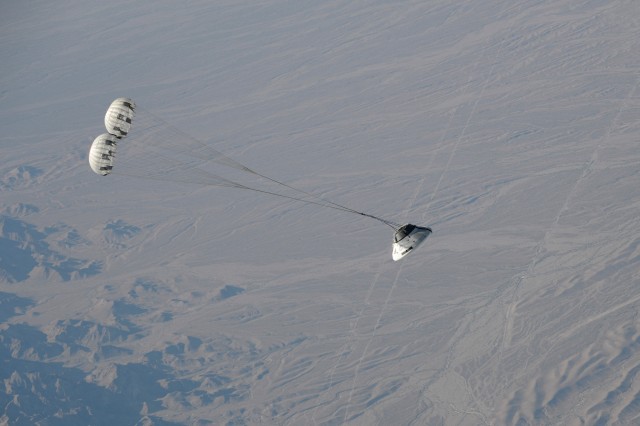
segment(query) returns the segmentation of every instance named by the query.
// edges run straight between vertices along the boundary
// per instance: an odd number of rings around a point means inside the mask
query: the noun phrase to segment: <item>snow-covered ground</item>
[[[637,424],[640,420],[640,156],[640,3],[634,0],[398,1],[383,0],[141,1],[9,1],[0,7],[0,294],[0,423],[15,424],[441,425]],[[364,217],[238,189],[91,173],[86,158],[91,141],[103,131],[104,110],[119,95],[133,97],[141,108],[261,173],[355,209],[393,220],[432,226],[434,233],[423,247],[399,263],[390,261],[392,229]],[[281,190],[264,179],[213,164],[212,172],[270,190]],[[139,148],[157,141],[133,130]],[[156,155],[146,163],[141,149],[137,162],[152,171]]]

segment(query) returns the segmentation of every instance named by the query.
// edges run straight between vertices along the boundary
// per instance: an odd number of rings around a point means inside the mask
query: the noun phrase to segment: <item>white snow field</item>
[[[0,16],[0,425],[623,425],[640,424],[640,4],[635,0],[394,1],[386,0],[236,0],[136,1],[27,0],[2,2]],[[422,247],[397,264],[390,259],[393,230],[369,218],[254,192],[201,184],[94,174],[86,161],[90,143],[104,131],[103,114],[113,98],[131,96],[140,108],[261,173],[333,201],[392,221],[432,227],[434,232]],[[117,160],[154,170],[160,156],[143,156],[160,140],[134,125],[133,133],[119,145]],[[266,180],[213,163],[206,165],[212,173],[271,191],[282,190]],[[190,138],[173,132],[177,146]]]

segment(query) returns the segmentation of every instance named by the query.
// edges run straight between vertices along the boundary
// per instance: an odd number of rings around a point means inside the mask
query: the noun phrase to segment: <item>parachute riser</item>
[[[400,228],[401,225],[378,217],[376,216],[361,212],[354,212],[362,216],[368,217],[376,220],[390,227],[396,231]]]

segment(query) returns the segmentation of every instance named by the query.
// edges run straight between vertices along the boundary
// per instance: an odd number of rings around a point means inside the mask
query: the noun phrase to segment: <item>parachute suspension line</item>
[[[200,151],[200,154],[205,155],[207,160],[213,161],[231,168],[256,174],[255,172],[249,168],[203,142],[186,132],[171,124],[162,118],[151,112],[145,109],[142,109],[143,115],[147,115],[151,118],[151,122],[148,126],[148,128],[158,127],[162,126],[168,129],[177,136],[181,137],[197,145],[210,153],[210,156]],[[140,111],[141,107],[138,107],[138,111]],[[189,148],[188,144],[186,148]]]
[[[252,187],[224,178],[199,167],[203,165],[208,161],[213,161],[243,171],[257,175],[291,189],[319,199],[318,197],[297,189],[256,172],[218,151],[187,133],[177,128],[151,112],[145,111],[141,114],[138,106],[137,123],[139,137],[127,138],[127,143],[123,144],[124,154],[131,154],[142,149],[146,157],[153,157],[154,161],[148,162],[128,161],[128,155],[121,156],[119,160],[119,166],[115,169],[116,175],[127,176],[167,182],[192,183],[249,190],[278,197],[342,211],[355,213],[373,217],[322,199],[318,202]],[[167,129],[177,138],[167,137]],[[171,143],[175,138],[180,143]],[[202,152],[202,148],[210,153]],[[171,151],[171,156],[165,153]]]
[[[367,217],[377,220],[392,228],[397,231],[397,230],[401,225],[391,221],[384,219],[380,218],[376,216],[361,212],[351,208],[344,206],[321,197],[303,190],[293,187],[287,184],[274,179],[249,169],[251,173],[285,187],[321,201],[330,205],[337,209]]]
[[[153,175],[145,175],[119,171],[115,174],[125,176],[158,181],[185,183],[193,183],[208,186],[217,186],[234,188],[247,190],[300,202],[333,209],[346,212],[353,213],[353,211],[330,205],[291,196],[274,192],[251,187],[219,177],[202,170],[198,170],[201,177],[208,177],[222,181],[225,183],[205,183],[202,181],[195,181],[188,178],[181,179],[174,176],[165,176],[161,174]],[[391,227],[390,223],[374,216],[361,213],[357,213],[381,221]]]
[[[135,164],[128,164],[126,156],[120,159],[120,167],[117,168],[115,174],[121,175],[163,181],[174,181],[184,183],[189,183],[206,182],[207,185],[226,187],[241,188],[243,185],[198,168],[192,164],[177,158],[172,158],[156,150],[151,150],[148,144],[146,155],[152,155],[156,161],[152,167],[146,166],[144,162],[135,162]],[[136,143],[130,144],[129,148],[134,150],[139,147]],[[135,139],[128,139],[128,142],[135,141]]]
[[[197,164],[191,164],[185,161],[165,155],[160,152],[154,151],[153,154],[156,160],[166,160],[166,165],[159,168],[155,166],[151,168],[145,167],[140,167],[140,164],[136,163],[135,167],[128,167],[126,160],[117,169],[115,174],[120,175],[159,181],[185,183],[192,183],[210,186],[231,187],[229,188],[243,189],[306,203],[348,212],[348,209],[334,206],[274,192],[251,187],[222,177],[205,170],[199,169]],[[137,144],[134,144],[129,148],[134,150]],[[152,148],[147,144],[146,149]]]
[[[201,170],[191,170],[192,176],[181,177],[163,173],[136,173],[119,170],[112,174],[123,176],[133,177],[157,181],[171,182],[195,184],[200,184],[208,186],[216,186],[242,189],[246,189],[245,186],[229,180],[213,175]]]
[[[207,144],[203,142],[186,132],[172,125],[162,118],[144,108],[142,112],[152,118],[152,122],[148,129],[161,126],[165,126],[178,135],[196,144],[213,155],[207,159],[229,167],[250,173],[296,192],[303,194],[320,202],[313,201],[249,187],[202,171],[204,173],[223,181],[228,184],[220,185],[250,190],[289,199],[326,207],[371,218],[380,222],[390,227],[396,231],[401,227],[401,224],[353,209],[326,199],[314,194],[292,186],[283,182],[270,177],[256,171],[231,158]],[[141,109],[138,105],[137,109],[139,113]]]

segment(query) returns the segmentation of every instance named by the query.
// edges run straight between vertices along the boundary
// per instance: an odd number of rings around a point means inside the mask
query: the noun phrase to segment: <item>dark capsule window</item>
[[[407,224],[399,229],[396,233],[395,236],[395,242],[398,242],[405,238],[408,235],[415,229],[415,225]]]

